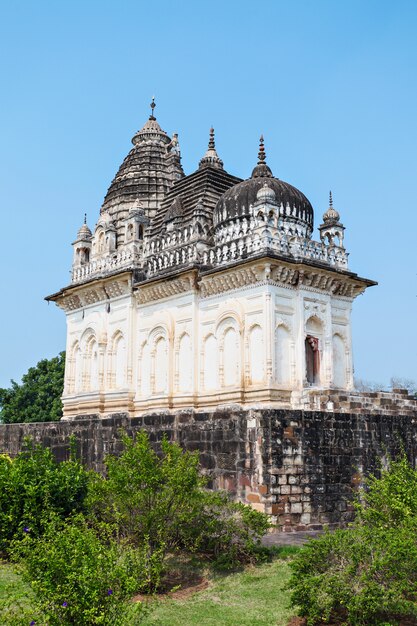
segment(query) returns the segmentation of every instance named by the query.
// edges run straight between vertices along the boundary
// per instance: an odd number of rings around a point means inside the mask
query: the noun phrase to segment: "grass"
[[[209,583],[207,588],[183,598],[164,597],[150,603],[151,611],[141,624],[149,626],[285,626],[294,613],[289,607],[289,593],[284,589],[290,574],[287,557],[292,555],[299,548],[283,548],[275,551],[275,557],[272,562],[256,566],[247,567],[242,571],[229,574],[209,573]],[[30,613],[33,595],[28,585],[23,582],[15,567],[7,563],[0,563],[0,623],[5,623],[7,614],[17,605],[21,605]]]
[[[30,609],[33,598],[33,594],[29,586],[24,582],[19,574],[16,566],[6,563],[0,561],[0,614],[1,624],[11,619],[16,611],[20,613],[19,607],[21,607],[23,615],[30,614]],[[24,622],[29,624],[29,621]]]
[[[289,593],[284,588],[290,576],[288,561],[276,557],[271,563],[246,568],[241,572],[225,575],[211,575],[208,589],[196,593],[185,599],[172,599],[168,598],[161,600],[145,621],[146,625],[155,626],[285,626],[295,613],[289,606]],[[279,556],[285,556],[295,553],[294,549],[286,549]]]

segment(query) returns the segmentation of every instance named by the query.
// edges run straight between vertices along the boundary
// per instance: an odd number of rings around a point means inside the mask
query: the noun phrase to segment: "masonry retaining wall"
[[[105,454],[121,452],[121,430],[131,434],[141,429],[148,430],[152,442],[157,446],[164,433],[188,450],[199,450],[203,469],[210,476],[210,487],[227,489],[237,498],[250,503],[257,509],[266,511],[283,530],[319,529],[326,524],[333,526],[349,521],[352,516],[352,496],[362,482],[364,476],[377,469],[380,457],[384,461],[388,454],[395,455],[403,446],[414,465],[417,460],[417,415],[389,415],[280,410],[244,410],[231,408],[212,412],[183,411],[174,413],[159,413],[130,418],[120,413],[101,419],[93,415],[76,420],[47,423],[0,425],[0,452],[6,452],[13,456],[21,450],[26,435],[51,448],[58,461],[67,458],[70,434],[75,435],[80,456],[88,467],[103,471]]]

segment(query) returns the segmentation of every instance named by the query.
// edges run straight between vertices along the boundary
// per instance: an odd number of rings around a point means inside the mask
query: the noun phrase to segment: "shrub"
[[[159,574],[150,582],[149,589],[156,589],[162,574],[167,553],[180,548],[212,555],[232,564],[255,558],[257,547],[269,524],[266,516],[244,505],[231,502],[225,494],[211,492],[203,488],[207,481],[200,475],[198,453],[183,451],[178,444],[162,440],[160,456],[153,450],[146,432],[139,432],[134,439],[123,436],[124,450],[120,457],[109,456],[106,461],[107,478],[97,477],[90,483],[89,505],[96,520],[113,524],[117,527],[119,538],[127,539],[137,546],[147,544],[154,571]]]
[[[42,616],[42,622],[52,626],[76,624],[82,626],[108,625],[125,626],[138,617],[142,611],[142,604],[129,602],[130,598],[137,590],[144,572],[144,556],[142,552],[117,544],[111,537],[110,528],[100,527],[100,534],[88,527],[86,520],[81,514],[62,522],[59,518],[54,518],[46,525],[44,535],[39,538],[26,537],[14,545],[13,554],[23,566],[24,579],[29,582],[36,595],[35,605],[37,614]]]
[[[4,455],[0,455],[0,552],[5,555],[11,540],[29,533],[34,537],[42,533],[43,523],[49,512],[53,512],[64,518],[71,513],[84,510],[84,503],[88,489],[89,474],[75,458],[73,444],[69,461],[59,463],[55,460],[50,450],[34,444],[27,439],[25,449],[13,460]]]
[[[360,494],[355,522],[348,529],[325,533],[322,537],[310,542],[292,562],[293,575],[289,583],[292,590],[292,604],[300,606],[300,614],[306,617],[308,625],[327,622],[336,616],[345,623],[354,625],[397,624],[399,617],[417,618],[417,472],[409,464],[404,455],[397,461],[391,461],[389,470],[382,470],[380,477],[371,476],[366,483],[367,489]]]
[[[231,569],[242,563],[253,562],[265,556],[260,541],[267,531],[270,525],[268,517],[250,507],[239,502],[232,502],[226,492],[204,492],[200,508],[195,510],[194,518],[183,529],[183,534],[186,538],[185,543],[192,546],[194,550],[212,558],[216,567],[223,569]]]

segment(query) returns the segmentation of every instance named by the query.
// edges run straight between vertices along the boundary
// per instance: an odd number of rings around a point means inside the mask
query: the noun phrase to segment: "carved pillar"
[[[71,356],[68,356],[66,360],[65,369],[65,380],[63,393],[66,395],[70,393],[74,390],[74,382],[73,384],[74,376],[74,363],[75,359]]]
[[[102,337],[98,343],[98,386],[99,390],[104,390],[104,380],[105,376],[104,375],[106,367],[105,352],[106,351],[107,339]],[[107,368],[109,365],[107,362]]]
[[[224,388],[224,351],[223,336],[219,344],[219,384],[220,388]]]
[[[174,384],[174,330],[168,337],[167,345],[167,349],[168,353],[167,356],[167,394],[170,398],[173,394]]]
[[[249,386],[251,382],[250,360],[249,337],[247,333],[245,333],[244,340],[244,383],[245,387]]]
[[[156,351],[154,347],[150,352],[150,395],[153,395],[155,392],[155,363]]]
[[[108,389],[113,389],[113,371],[114,353],[112,349],[110,348],[107,352],[107,364],[106,373],[107,385]]]
[[[81,387],[81,391],[85,391],[88,390],[89,386],[89,377],[90,379],[88,366],[89,364],[89,354],[84,353],[82,359],[82,368]]]
[[[271,311],[271,294],[269,290],[265,294],[265,337],[266,359],[266,373],[267,385],[272,386],[273,374],[272,348],[273,342],[272,340],[273,336],[272,318]]]
[[[178,340],[174,342],[174,377],[174,393],[178,391],[179,391],[179,344],[180,342]]]
[[[240,351],[240,356],[239,379],[239,385],[240,389],[245,389],[245,354],[244,350],[245,332],[245,327],[243,322],[239,329],[238,337],[239,343],[238,349],[239,347],[238,354]]]
[[[293,386],[296,382],[296,369],[295,348],[295,344],[294,340],[290,340],[290,361],[291,365],[290,382]]]

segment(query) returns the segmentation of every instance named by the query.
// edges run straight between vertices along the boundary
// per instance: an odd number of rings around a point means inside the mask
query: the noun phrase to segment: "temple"
[[[351,309],[353,300],[374,282],[349,271],[343,224],[331,197],[319,228],[319,240],[313,240],[313,207],[303,192],[274,176],[267,162],[263,137],[251,176],[244,180],[227,172],[215,146],[214,129],[210,130],[208,147],[195,172],[185,175],[182,167],[178,136],[165,134],[157,121],[152,100],[151,116],[132,139],[133,146],[110,185],[93,232],[84,221],[73,244],[72,283],[47,298],[64,310],[67,318],[66,374],[63,398],[64,419],[90,415],[106,416],[117,413],[135,416],[154,411],[190,408],[196,411],[229,406],[293,409],[306,408],[311,394],[321,390],[354,391],[351,329]]]

